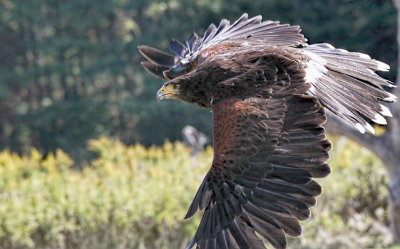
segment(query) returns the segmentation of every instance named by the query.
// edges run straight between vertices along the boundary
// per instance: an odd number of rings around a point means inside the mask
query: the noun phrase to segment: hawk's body
[[[204,210],[203,218],[189,248],[197,244],[197,248],[204,249],[266,248],[256,232],[277,248],[286,248],[285,233],[294,236],[301,235],[300,221],[310,217],[310,209],[316,202],[316,198],[321,192],[321,187],[311,178],[326,176],[331,171],[327,164],[330,145],[326,138],[323,126],[326,119],[322,104],[362,132],[373,130],[369,122],[386,123],[385,117],[391,114],[379,101],[395,101],[395,97],[381,88],[392,84],[376,75],[374,71],[387,69],[386,64],[370,59],[367,55],[336,49],[327,44],[307,45],[297,26],[281,25],[272,21],[261,22],[261,17],[248,19],[246,14],[232,25],[224,19],[218,28],[212,25],[207,29],[203,38],[193,34],[185,46],[176,41],[171,41],[171,50],[174,55],[169,55],[150,47],[139,47],[140,52],[149,60],[141,65],[157,76],[170,79],[157,94],[158,98],[173,98],[210,108],[213,114],[213,130],[214,160],[189,209],[186,218],[190,217],[199,209]]]

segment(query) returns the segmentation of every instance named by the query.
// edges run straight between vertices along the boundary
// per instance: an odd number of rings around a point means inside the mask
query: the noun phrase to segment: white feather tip
[[[388,71],[390,70],[390,66],[388,64],[378,61],[376,61],[378,68],[379,71]]]
[[[381,114],[384,116],[391,117],[392,117],[392,114],[389,108],[383,105],[380,105],[381,110],[380,113]]]
[[[365,133],[365,129],[361,124],[357,123],[355,126],[359,131],[360,133],[364,134]]]
[[[366,127],[369,132],[370,133],[374,135],[375,135],[375,131],[374,127],[373,127],[369,124],[368,123],[365,125],[365,129]]]
[[[392,102],[396,102],[398,100],[397,96],[393,95],[395,94],[387,93],[388,95],[389,96],[383,99],[385,101]]]
[[[379,114],[375,114],[374,118],[371,120],[378,124],[382,125],[386,125],[387,123],[386,119],[381,115]]]

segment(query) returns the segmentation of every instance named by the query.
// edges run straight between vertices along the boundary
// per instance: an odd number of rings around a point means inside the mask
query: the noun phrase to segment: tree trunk
[[[392,112],[393,117],[390,123],[387,142],[386,151],[385,149],[386,155],[380,156],[380,157],[384,164],[388,174],[389,184],[389,191],[390,195],[389,202],[389,209],[391,225],[392,234],[395,242],[400,243],[400,102],[396,102],[398,103],[391,104],[390,108]],[[400,49],[400,8],[398,9],[398,44]],[[396,88],[394,92],[395,96],[400,96],[400,88]],[[398,75],[397,80],[397,85],[400,85],[400,78]],[[400,72],[400,65],[398,62],[398,72]],[[400,7],[400,1],[400,0],[396,0],[399,4],[398,6]],[[399,58],[400,60],[400,53]]]
[[[386,164],[387,166],[388,171],[389,175],[389,187],[390,197],[388,202],[389,206],[390,222],[391,220],[390,226],[393,236],[394,241],[398,243],[400,242],[400,174],[398,164],[399,163],[393,162],[393,164]],[[392,169],[397,169],[393,175],[392,175],[390,171]]]
[[[388,174],[389,186],[389,198],[388,202],[389,206],[390,224],[394,242],[400,243],[400,101],[390,104],[389,107],[393,115],[393,117],[389,119],[386,131],[383,135],[375,137],[375,136],[368,134],[361,134],[354,128],[344,123],[333,115],[328,112],[328,121],[325,127],[326,127],[329,133],[333,134],[344,135],[374,152],[382,161]],[[393,2],[398,11],[397,40],[399,50],[398,59],[398,66],[397,85],[400,86],[400,0],[393,0]],[[396,88],[393,92],[396,96],[400,97],[400,88]]]

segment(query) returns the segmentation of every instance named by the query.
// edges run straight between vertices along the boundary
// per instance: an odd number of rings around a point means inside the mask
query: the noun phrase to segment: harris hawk
[[[170,42],[170,54],[148,46],[139,46],[139,51],[148,60],[141,63],[147,71],[167,81],[157,93],[157,100],[174,99],[196,104],[211,110],[213,118],[213,136],[214,156],[211,168],[206,175],[185,217],[190,218],[199,209],[204,212],[196,233],[187,248],[210,249],[266,249],[262,237],[276,248],[286,248],[286,235],[299,236],[302,231],[299,221],[310,218],[310,208],[316,205],[316,198],[321,192],[321,187],[313,178],[325,177],[331,172],[327,163],[331,146],[326,137],[323,125],[326,120],[324,107],[360,131],[374,133],[371,123],[386,124],[386,118],[392,115],[382,102],[394,102],[397,98],[382,87],[394,87],[392,83],[378,76],[375,71],[389,71],[389,66],[364,54],[338,49],[327,43],[308,45],[298,26],[283,25],[275,21],[263,21],[261,16],[250,18],[245,13],[232,24],[223,18],[218,26],[211,24],[201,38],[194,32],[184,45],[175,39]]]

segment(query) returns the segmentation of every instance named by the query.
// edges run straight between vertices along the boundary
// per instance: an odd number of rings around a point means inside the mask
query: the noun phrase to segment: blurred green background
[[[155,93],[163,82],[146,73],[140,66],[141,58],[137,51],[137,45],[148,45],[167,50],[169,39],[174,38],[184,41],[193,30],[201,34],[211,22],[218,24],[223,17],[233,21],[246,11],[251,16],[262,14],[264,18],[300,25],[310,43],[328,42],[337,47],[366,53],[389,64],[394,69],[383,76],[394,81],[396,73],[396,11],[390,0],[307,0],[232,1],[210,0],[187,1],[181,0],[160,1],[132,0],[0,0],[0,151],[0,215],[0,248],[8,249],[21,248],[183,248],[194,233],[198,218],[182,222],[185,212],[211,161],[212,149],[208,148],[196,158],[179,142],[169,143],[181,139],[181,129],[190,124],[211,137],[211,115],[209,111],[183,103],[169,101],[155,102]],[[390,243],[387,208],[387,184],[382,165],[370,152],[343,138],[335,137],[331,163],[334,172],[326,179],[321,180],[325,190],[313,212],[313,218],[304,224],[306,233],[299,239],[291,240],[290,248],[387,248]]]

